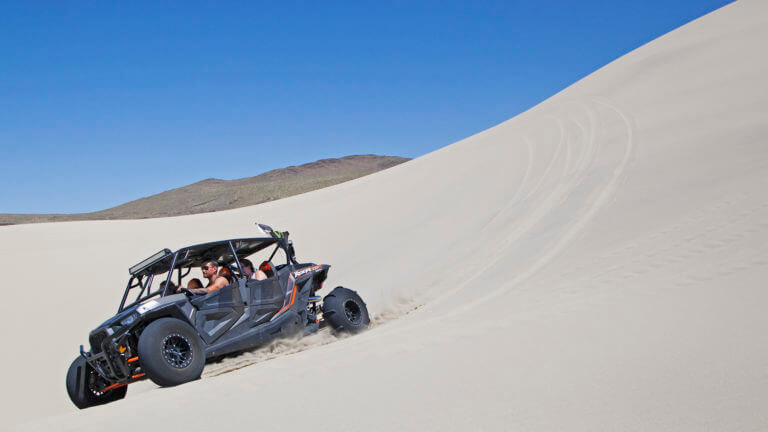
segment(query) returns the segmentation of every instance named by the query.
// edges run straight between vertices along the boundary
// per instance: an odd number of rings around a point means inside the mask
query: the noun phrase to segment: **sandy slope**
[[[768,263],[768,61],[763,46],[768,37],[768,3],[745,0],[716,11],[621,58],[526,113],[496,127],[418,159],[357,181],[272,203],[215,214],[143,221],[92,222],[0,228],[1,259],[36,272],[12,272],[2,307],[5,378],[2,392],[4,423],[31,429],[114,430],[210,430],[223,424],[268,431],[320,427],[331,430],[759,430],[768,429],[768,343],[765,339]],[[65,370],[88,331],[116,307],[128,265],[159,248],[246,234],[256,219],[291,230],[300,258],[333,264],[331,282],[359,289],[378,316],[377,325],[366,334],[337,341],[325,335],[278,347],[277,353],[256,352],[207,369],[205,379],[173,389],[158,389],[148,383],[136,384],[122,402],[81,412],[70,407],[62,384]],[[41,269],[48,278],[33,277]]]

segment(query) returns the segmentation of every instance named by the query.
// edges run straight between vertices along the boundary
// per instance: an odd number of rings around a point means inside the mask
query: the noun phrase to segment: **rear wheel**
[[[151,323],[140,335],[138,345],[138,356],[142,369],[152,381],[161,386],[173,386],[198,379],[201,374],[205,364],[205,359],[201,340],[192,327],[188,324],[178,319],[172,318],[161,318]]]
[[[104,392],[100,392],[94,389],[100,388],[104,388],[107,383],[98,374],[85,360],[82,356],[78,356],[72,363],[68,371],[66,378],[66,385],[68,394],[73,403],[79,408],[83,409],[112,402],[124,398],[127,391],[127,386],[120,387]]]
[[[330,324],[334,331],[341,332],[356,333],[366,329],[370,325],[370,320],[366,305],[361,298],[355,291],[342,287],[337,287],[323,299],[323,319]]]

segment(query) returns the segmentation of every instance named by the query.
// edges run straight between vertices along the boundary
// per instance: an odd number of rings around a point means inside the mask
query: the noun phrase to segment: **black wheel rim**
[[[184,368],[190,364],[192,360],[192,351],[190,341],[184,336],[177,333],[171,333],[163,339],[161,351],[165,360],[170,366],[181,369]]]
[[[358,325],[362,320],[362,312],[361,308],[359,304],[353,300],[350,299],[345,301],[344,306],[344,311],[347,318],[352,324]]]

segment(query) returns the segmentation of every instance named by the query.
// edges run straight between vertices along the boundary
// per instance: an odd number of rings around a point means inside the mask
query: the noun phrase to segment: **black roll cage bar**
[[[157,256],[157,262],[171,254],[170,250],[166,249],[130,269],[131,276],[126,286],[118,311],[121,312],[158,295],[162,297],[172,293],[168,293],[169,284],[171,283],[176,263],[187,258],[191,249],[202,245],[197,245],[180,249],[173,253],[165,284],[153,292],[149,292],[155,275],[161,273],[150,272],[145,275],[143,271],[153,263],[146,264],[135,272],[131,271]],[[288,263],[298,264],[295,256],[295,252],[292,241],[288,240],[289,232],[278,232],[269,230],[269,232],[276,246],[269,258],[270,262],[280,248],[286,253]],[[232,254],[238,275],[243,275],[242,267],[234,243],[244,239],[233,239],[218,242],[214,242],[210,244],[227,243]],[[181,280],[192,270],[190,265],[182,275],[182,267],[177,267],[177,282],[181,287]],[[141,287],[135,301],[125,305],[130,290]],[[184,251],[184,255],[179,261],[179,255]],[[261,249],[269,247],[271,243]]]

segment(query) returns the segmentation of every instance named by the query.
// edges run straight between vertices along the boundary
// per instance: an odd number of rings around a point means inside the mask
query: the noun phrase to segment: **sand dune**
[[[269,430],[327,429],[348,430],[765,430],[768,426],[768,343],[765,336],[768,266],[768,62],[763,46],[768,37],[768,3],[742,0],[695,21],[615,61],[529,111],[495,127],[423,157],[358,180],[271,203],[218,213],[153,220],[46,224],[0,228],[1,260],[23,270],[11,272],[3,310],[5,384],[2,390],[4,424],[24,429],[103,430],[213,429],[222,425]],[[337,340],[322,334],[209,366],[201,381],[161,390],[146,382],[131,387],[124,401],[79,412],[70,405],[64,389],[64,373],[86,333],[116,308],[129,265],[160,248],[247,234],[255,220],[291,231],[300,259],[333,264],[329,282],[359,289],[376,316],[375,326],[363,335]]]

